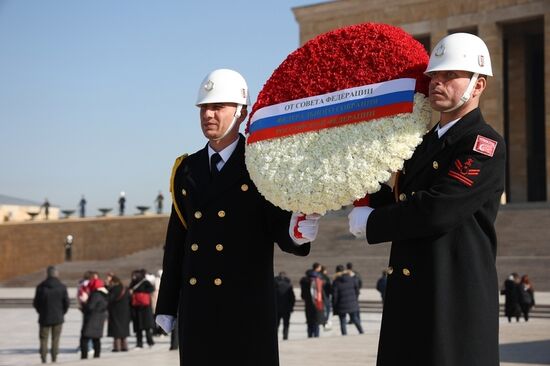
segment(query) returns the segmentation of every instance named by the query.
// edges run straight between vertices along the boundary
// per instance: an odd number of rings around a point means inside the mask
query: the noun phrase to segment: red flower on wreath
[[[337,29],[320,35],[309,41],[288,56],[285,60],[273,73],[260,92],[250,114],[246,129],[248,133],[250,119],[256,111],[264,107],[288,101],[331,92],[338,90],[403,78],[413,78],[417,80],[416,91],[427,95],[429,79],[423,74],[430,59],[424,47],[409,34],[399,28],[386,24],[366,23]]]

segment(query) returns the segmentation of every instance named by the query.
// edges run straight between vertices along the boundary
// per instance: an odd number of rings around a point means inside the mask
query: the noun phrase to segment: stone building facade
[[[550,196],[550,13],[550,0],[548,0],[363,0],[340,0],[292,8],[300,29],[300,45],[322,33],[344,26],[368,22],[385,23],[401,27],[417,39],[430,51],[441,38],[450,33],[467,32],[480,36],[486,43],[491,54],[494,77],[489,79],[487,88],[481,100],[481,106],[485,119],[506,138],[508,149],[507,185],[505,201],[515,203],[539,201],[546,202]]]

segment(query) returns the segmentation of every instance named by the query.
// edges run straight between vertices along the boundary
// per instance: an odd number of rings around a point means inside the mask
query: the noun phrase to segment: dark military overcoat
[[[504,187],[505,169],[505,144],[501,136],[485,123],[478,108],[464,116],[439,139],[432,138],[437,132],[432,128],[398,176],[394,202],[372,211],[367,224],[367,239],[371,244],[392,241],[378,355],[378,366],[416,365],[429,366],[499,366],[498,333],[498,286],[495,262],[497,243],[494,224]]]
[[[180,364],[185,366],[210,365],[278,365],[278,348],[273,274],[273,259],[274,241],[284,251],[299,255],[308,255],[310,248],[309,243],[300,246],[294,243],[288,233],[291,213],[277,208],[261,196],[248,174],[245,164],[245,139],[240,135],[237,147],[217,177],[211,182],[207,147],[187,157],[177,161],[173,171],[172,193],[174,202],[168,228],[163,263],[163,272],[156,310],[157,314],[178,315]]]

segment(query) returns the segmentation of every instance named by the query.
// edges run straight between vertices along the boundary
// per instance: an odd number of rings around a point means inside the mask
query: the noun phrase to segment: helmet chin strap
[[[221,140],[226,137],[228,133],[232,130],[235,125],[236,122],[241,115],[241,111],[243,106],[244,105],[238,104],[234,115],[231,123],[222,136],[211,140],[216,141],[217,141]]]
[[[444,112],[450,112],[455,110],[462,106],[462,105],[470,99],[471,95],[471,93],[477,81],[479,74],[480,73],[474,73],[472,76],[468,85],[460,100],[455,106],[443,111]]]

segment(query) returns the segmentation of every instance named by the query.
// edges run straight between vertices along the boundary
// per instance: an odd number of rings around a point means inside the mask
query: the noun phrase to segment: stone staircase
[[[546,204],[512,205],[502,206],[497,219],[497,228],[499,241],[498,248],[497,267],[500,284],[512,272],[529,275],[537,291],[550,291],[550,247],[548,238],[550,233],[550,205]],[[313,243],[310,255],[306,257],[299,257],[284,253],[276,246],[274,265],[275,273],[285,270],[296,287],[306,270],[310,268],[313,262],[319,262],[328,269],[329,275],[333,274],[337,265],[352,262],[355,270],[362,278],[364,288],[374,288],[377,280],[388,263],[390,244],[369,245],[363,240],[355,239],[348,231],[347,209],[331,212],[321,219],[321,225],[317,240]],[[108,272],[114,271],[127,284],[133,269],[145,268],[150,272],[155,272],[162,267],[162,247],[155,247],[125,256],[109,259],[66,262],[58,265],[61,280],[69,286],[75,286],[85,270],[96,270],[103,276]],[[44,270],[39,271],[0,281],[0,287],[33,287],[44,278]]]

